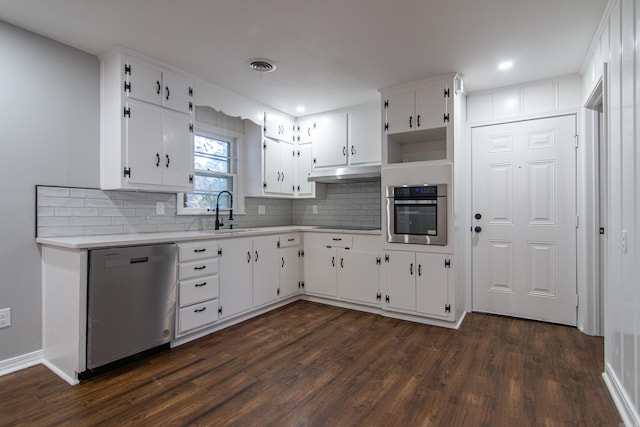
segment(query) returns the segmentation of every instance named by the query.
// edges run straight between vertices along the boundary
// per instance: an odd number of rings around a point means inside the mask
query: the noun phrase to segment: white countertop
[[[324,227],[306,226],[294,226],[261,227],[242,229],[227,229],[216,231],[211,230],[193,231],[128,234],[85,236],[51,237],[42,237],[36,238],[36,243],[44,245],[73,249],[89,249],[109,247],[164,243],[172,243],[201,240],[220,239],[234,237],[251,236],[304,231],[308,232],[354,234],[380,235],[382,230],[333,229]]]

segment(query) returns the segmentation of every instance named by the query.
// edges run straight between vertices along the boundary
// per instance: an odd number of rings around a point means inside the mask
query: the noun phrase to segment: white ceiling
[[[0,0],[0,19],[99,56],[116,45],[121,45],[295,116],[310,114],[378,100],[377,89],[452,72],[462,75],[467,90],[475,91],[575,73],[579,71],[608,0],[179,0]],[[275,72],[262,75],[247,68],[246,61],[254,57],[264,57],[274,60],[279,68]],[[510,72],[497,72],[497,63],[507,59],[515,61]],[[306,113],[296,112],[296,105],[306,105]]]

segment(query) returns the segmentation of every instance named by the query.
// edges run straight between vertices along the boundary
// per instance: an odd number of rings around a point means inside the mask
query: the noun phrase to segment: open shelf
[[[387,135],[387,160],[389,164],[441,160],[447,160],[447,127],[435,128]]]

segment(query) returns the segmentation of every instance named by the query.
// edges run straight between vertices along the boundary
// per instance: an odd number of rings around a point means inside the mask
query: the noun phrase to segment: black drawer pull
[[[204,248],[202,249],[195,249],[194,251],[195,253],[199,253],[206,252],[206,249]]]
[[[202,287],[208,284],[206,283],[208,282],[204,282],[202,283],[193,285],[198,288],[198,287]]]
[[[289,238],[288,241],[291,242],[295,241],[295,238]]]
[[[331,240],[336,241],[340,241],[343,239],[339,238],[335,238],[335,237]]]
[[[194,270],[202,270],[206,269],[206,265],[204,266],[198,267],[194,267]]]
[[[200,309],[194,309],[195,314],[196,313],[200,313],[205,311],[206,309],[206,307],[204,307]]]

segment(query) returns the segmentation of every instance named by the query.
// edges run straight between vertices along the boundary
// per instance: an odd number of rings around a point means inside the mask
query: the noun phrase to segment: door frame
[[[591,335],[595,334],[589,330],[585,329],[584,325],[592,323],[592,311],[585,302],[586,290],[580,283],[587,275],[588,260],[585,251],[578,248],[586,243],[586,225],[583,219],[587,218],[587,205],[585,201],[585,193],[580,190],[585,188],[586,177],[594,170],[587,168],[585,156],[585,144],[580,143],[576,152],[576,212],[580,219],[576,235],[576,245],[577,249],[576,258],[576,276],[578,283],[577,289],[579,304],[577,319],[577,326],[580,331]],[[473,179],[471,147],[472,142],[471,138],[473,128],[550,118],[573,115],[576,119],[576,131],[580,142],[584,133],[584,108],[578,107],[560,110],[550,113],[530,114],[476,122],[468,122],[465,128],[465,139],[468,153],[462,166],[468,171],[464,179],[468,184],[468,192],[461,219],[463,230],[471,230],[473,210],[473,194],[472,185]],[[474,233],[470,232],[464,243],[465,263],[465,310],[472,313],[473,289],[473,248],[472,241]]]

